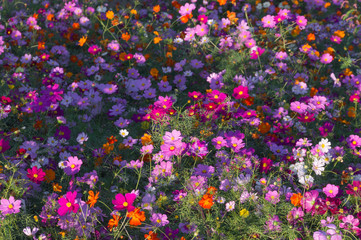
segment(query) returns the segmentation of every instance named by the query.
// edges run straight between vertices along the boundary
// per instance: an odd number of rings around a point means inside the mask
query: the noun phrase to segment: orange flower
[[[300,194],[302,193],[294,193],[291,198],[291,200],[290,198],[292,204],[296,207],[300,206],[301,199],[304,197]]]
[[[312,87],[310,91],[310,96],[312,97],[316,95],[318,91],[316,88]]]
[[[78,41],[78,45],[82,47],[86,42],[87,41],[87,37],[85,36],[84,36]]]
[[[130,38],[130,36],[128,32],[127,32],[123,34],[122,33],[122,38],[124,41],[128,41]]]
[[[237,17],[236,19],[236,13],[234,12],[227,11],[227,18],[233,23],[237,23],[238,19]]]
[[[160,10],[160,5],[157,5],[153,7],[153,11],[156,13],[158,13]]]
[[[149,234],[145,234],[144,236],[146,240],[161,240],[157,237],[157,233],[155,233],[152,231],[150,231]]]
[[[112,136],[109,138],[107,138],[109,144],[113,144],[118,141],[116,138],[117,137]]]
[[[313,33],[309,33],[307,37],[307,41],[314,41],[315,39],[315,35]]]
[[[44,50],[45,48],[45,42],[38,42],[38,50]]]
[[[350,107],[349,106],[348,111],[347,113],[348,117],[355,118],[356,116],[356,112],[354,107]]]
[[[154,40],[154,44],[158,44],[161,40],[162,42],[162,38],[160,37],[155,37]]]
[[[227,0],[218,0],[218,1],[221,6],[226,4],[227,2]]]
[[[134,9],[133,8],[130,12],[131,14],[136,15],[137,13],[138,12]]]
[[[119,221],[121,218],[121,217],[117,215],[113,215],[113,217],[112,215],[113,219],[110,219],[108,223],[108,227],[111,232],[113,228],[118,226]]]
[[[143,146],[151,144],[153,144],[152,140],[151,139],[151,135],[150,135],[146,133],[141,137],[141,142]]]
[[[112,11],[107,11],[106,13],[106,17],[111,20],[112,19],[114,18],[114,12]]]
[[[341,39],[345,37],[345,31],[338,30],[334,32],[334,35],[340,37]]]
[[[99,192],[97,192],[94,196],[94,192],[91,190],[87,193],[89,193],[88,200],[86,203],[90,205],[90,207],[93,207],[97,201],[97,200],[99,197]]]
[[[129,224],[133,226],[138,226],[142,224],[140,223],[146,220],[145,213],[144,211],[140,211],[140,208],[137,208],[132,211],[128,213],[127,212],[127,217],[132,219],[129,222]]]
[[[53,21],[55,16],[53,15],[55,14],[48,14],[47,17],[48,22],[49,21]]]
[[[209,209],[213,206],[214,202],[213,201],[213,196],[209,194],[205,194],[199,202],[199,204],[202,208]]]
[[[155,68],[152,68],[150,72],[150,73],[154,78],[158,77],[158,75],[159,71]]]
[[[211,186],[209,187],[208,188],[206,194],[214,195],[216,193],[217,189],[215,187]]]
[[[55,171],[51,169],[46,169],[45,172],[46,174],[45,179],[47,183],[49,183],[55,179]]]
[[[58,183],[53,183],[53,191],[55,192],[59,192],[63,191],[60,189],[62,189],[62,185],[61,187]]]
[[[258,130],[261,134],[263,134],[267,133],[270,129],[271,127],[269,123],[267,122],[263,122],[259,125]]]

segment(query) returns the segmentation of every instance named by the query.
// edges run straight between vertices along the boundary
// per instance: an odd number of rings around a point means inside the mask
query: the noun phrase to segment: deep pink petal
[[[58,210],[58,214],[61,216],[63,216],[67,213],[68,209],[66,206],[64,207],[60,207]]]

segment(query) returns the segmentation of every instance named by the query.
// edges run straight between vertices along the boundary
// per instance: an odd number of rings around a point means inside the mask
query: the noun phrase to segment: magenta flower
[[[320,62],[324,64],[327,64],[332,62],[333,60],[332,54],[331,56],[329,53],[326,53],[322,55],[321,58]]]
[[[249,97],[248,92],[248,87],[239,86],[237,87],[233,90],[233,92],[232,96],[236,99],[247,99]]]
[[[88,52],[93,55],[94,55],[101,51],[102,49],[96,45],[93,45],[88,48]]]
[[[12,196],[10,196],[9,199],[1,199],[1,203],[0,207],[1,215],[5,216],[7,214],[14,214],[20,212],[21,204],[21,200],[14,200],[16,199]]]
[[[265,199],[266,200],[271,203],[273,204],[277,204],[280,200],[279,198],[280,196],[278,192],[276,191],[270,191],[266,194]]]
[[[352,149],[356,149],[356,148],[361,146],[361,138],[357,135],[350,135],[347,139],[348,146]]]
[[[325,196],[333,198],[338,194],[339,190],[339,187],[335,185],[330,184],[326,184],[328,185],[324,188],[323,187],[323,192],[327,195]]]
[[[10,147],[9,142],[3,139],[1,139],[0,142],[0,153],[2,153],[8,150],[9,148],[10,150]]]
[[[129,212],[133,211],[136,208],[132,205],[136,198],[136,194],[130,193],[126,193],[125,196],[122,194],[118,194],[115,196],[115,200],[111,200],[114,205],[114,209],[117,210],[125,210],[125,209]]]
[[[69,158],[68,156],[68,161],[65,162],[65,166],[64,171],[67,175],[74,175],[80,171],[80,168],[83,162],[75,156],[75,157],[70,156]]]
[[[199,15],[197,19],[199,19],[197,20],[205,24],[207,23],[208,17],[205,15]]]
[[[250,55],[251,55],[250,59],[258,59],[258,57],[262,55],[264,52],[266,50],[259,47],[255,48],[257,49],[252,50]]]
[[[59,199],[58,202],[60,206],[59,210],[58,208],[58,213],[60,216],[64,216],[65,214],[69,212],[73,212],[75,213],[77,212],[79,208],[79,203],[78,205],[75,201],[76,195],[77,197],[77,193],[75,190],[73,193],[69,191],[69,192],[66,193],[66,196]]]
[[[36,183],[40,183],[40,182],[44,181],[46,175],[40,167],[38,170],[37,166],[35,166],[32,168],[27,169],[28,175],[27,173],[27,177],[33,182]]]
[[[259,170],[262,174],[262,172],[267,173],[270,169],[271,168],[273,163],[271,159],[263,158],[262,158],[260,163]]]

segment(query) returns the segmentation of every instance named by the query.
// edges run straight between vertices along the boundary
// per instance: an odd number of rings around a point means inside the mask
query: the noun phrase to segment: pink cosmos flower
[[[31,181],[35,183],[39,183],[45,180],[45,175],[46,175],[40,167],[38,170],[37,166],[35,166],[32,168],[27,169],[28,174],[27,175]]]
[[[306,212],[311,212],[314,208],[314,206],[318,197],[319,193],[317,192],[319,191],[313,190],[309,192],[307,192],[303,195],[305,196],[301,199],[301,205]]]
[[[303,30],[307,24],[307,19],[303,16],[297,16],[296,21],[297,24],[301,30]]]
[[[79,204],[75,203],[75,199],[77,195],[77,193],[75,190],[73,193],[69,191],[69,192],[66,193],[66,196],[59,199],[58,202],[60,206],[59,210],[58,208],[58,213],[60,216],[64,216],[65,214],[69,212],[73,212],[75,213],[77,212],[79,208]]]
[[[68,156],[68,161],[65,162],[65,166],[64,171],[67,175],[74,175],[80,171],[80,168],[83,162],[75,156],[75,157],[70,156],[69,158]]]
[[[327,195],[325,196],[333,198],[338,194],[339,190],[339,187],[335,185],[330,184],[326,184],[328,185],[324,188],[323,187],[323,192]]]
[[[181,16],[186,16],[184,15],[190,14],[192,13],[192,9],[193,10],[197,7],[193,4],[186,3],[185,5],[180,7],[179,14],[181,14]]]
[[[16,199],[12,196],[10,196],[9,199],[1,199],[1,203],[0,207],[1,215],[5,216],[7,214],[14,214],[20,212],[21,204],[21,200],[14,200]]]
[[[331,56],[329,53],[326,53],[322,55],[321,58],[320,62],[324,64],[327,64],[332,62],[333,60],[332,54]]]
[[[125,210],[125,209],[129,212],[133,211],[136,208],[132,205],[136,198],[136,194],[130,193],[126,193],[125,196],[122,194],[118,194],[115,196],[115,200],[111,200],[114,205],[114,209],[117,210]]]
[[[276,26],[276,22],[274,18],[274,16],[270,15],[268,15],[262,18],[263,27],[274,28]]]
[[[247,99],[249,97],[248,92],[248,87],[240,86],[236,87],[233,91],[233,92],[232,96],[236,99]]]
[[[276,191],[270,191],[266,194],[265,199],[266,200],[271,203],[273,204],[277,204],[280,200],[279,198],[280,196],[278,192]]]

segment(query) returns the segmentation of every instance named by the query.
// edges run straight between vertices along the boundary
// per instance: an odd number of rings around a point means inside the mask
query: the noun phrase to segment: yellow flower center
[[[73,164],[70,166],[73,170],[75,167],[75,165]]]
[[[126,203],[125,201],[123,204],[124,207],[127,207],[128,205],[127,201]]]
[[[72,204],[69,202],[65,204],[67,205],[66,206],[69,208],[70,208]]]
[[[14,206],[11,204],[9,204],[8,207],[10,209],[12,209]]]

